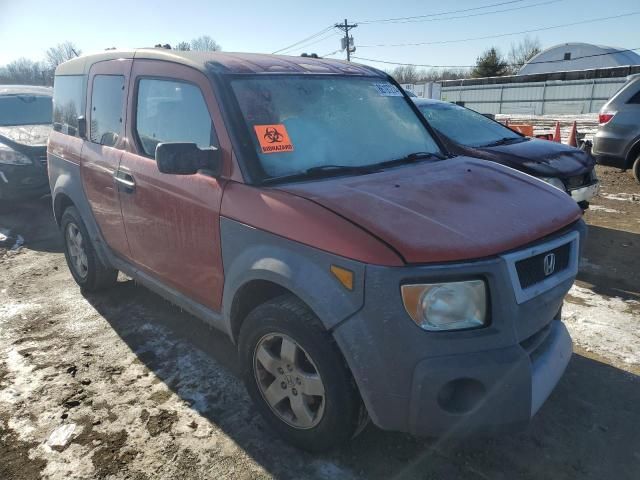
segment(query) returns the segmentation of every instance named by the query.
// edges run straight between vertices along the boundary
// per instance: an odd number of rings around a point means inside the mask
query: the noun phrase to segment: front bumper
[[[561,321],[553,321],[546,328],[542,341],[530,352],[522,345],[488,351],[424,360],[415,368],[410,406],[409,431],[414,434],[433,435],[437,436],[499,431],[519,429],[528,423],[551,393],[565,370],[572,354],[572,343],[566,328]]]
[[[571,341],[566,329],[560,320],[560,312],[564,297],[574,281],[575,273],[559,277],[559,282],[534,296],[517,296],[512,281],[508,256],[455,265],[390,268],[367,266],[365,285],[365,305],[361,310],[334,330],[334,335],[350,367],[373,422],[382,429],[408,432],[416,435],[443,436],[519,429],[526,425],[542,405],[561,377],[571,356]],[[450,281],[483,277],[490,288],[490,325],[481,329],[453,332],[427,332],[420,329],[407,317],[397,287],[406,281],[417,282]],[[584,233],[584,224],[579,222],[576,229]]]
[[[35,198],[42,196],[49,193],[49,185],[47,171],[45,166],[36,164],[32,165],[12,165],[0,164],[0,200],[13,200]]]

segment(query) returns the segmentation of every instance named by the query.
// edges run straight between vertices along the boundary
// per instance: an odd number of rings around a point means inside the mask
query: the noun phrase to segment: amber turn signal
[[[352,291],[354,286],[354,275],[352,271],[343,268],[335,265],[331,265],[330,269],[333,274],[340,282],[346,289]]]

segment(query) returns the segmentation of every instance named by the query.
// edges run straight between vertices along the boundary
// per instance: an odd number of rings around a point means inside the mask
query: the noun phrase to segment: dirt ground
[[[422,439],[378,430],[371,425],[347,447],[324,456],[303,453],[277,439],[256,413],[234,369],[234,349],[226,339],[152,293],[123,277],[115,289],[99,295],[82,295],[68,272],[47,198],[0,212],[0,225],[24,237],[24,247],[15,251],[0,250],[0,479],[102,479],[308,478],[435,479],[639,479],[640,473],[640,188],[627,173],[598,167],[603,192],[586,216],[590,231],[578,281],[568,296],[563,315],[575,341],[575,352],[563,379],[526,431],[517,434],[461,439]]]

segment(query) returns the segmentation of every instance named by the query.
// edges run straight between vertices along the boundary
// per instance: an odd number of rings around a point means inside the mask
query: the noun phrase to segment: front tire
[[[67,264],[75,280],[83,291],[92,292],[112,287],[116,284],[118,271],[102,264],[96,253],[85,225],[79,213],[75,207],[68,207],[64,212],[61,218],[61,230],[63,237],[64,251]]]
[[[632,167],[633,174],[636,181],[640,183],[640,154],[636,159]]]
[[[297,447],[314,452],[325,451],[345,443],[353,437],[360,425],[363,406],[355,383],[333,338],[322,326],[311,310],[293,295],[283,295],[259,306],[249,313],[240,332],[239,349],[244,380],[248,391],[255,405],[267,422],[287,441]]]

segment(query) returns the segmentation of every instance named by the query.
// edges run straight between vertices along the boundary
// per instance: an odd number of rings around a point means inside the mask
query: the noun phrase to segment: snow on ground
[[[640,194],[624,193],[623,192],[619,193],[612,194],[610,193],[600,192],[600,196],[607,199],[612,200],[621,201],[636,202],[640,202]]]
[[[633,312],[632,307],[637,306],[639,302],[613,297],[606,297],[598,294],[589,289],[574,285],[570,291],[563,307],[563,319],[568,328],[575,343],[587,351],[600,355],[610,360],[622,362],[631,365],[640,365],[640,315]]]
[[[592,211],[607,213],[625,213],[622,211],[605,207],[604,206],[591,204],[589,207],[589,210]]]

